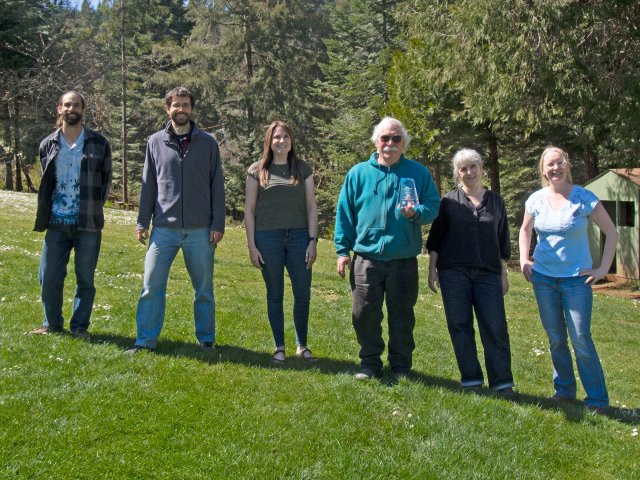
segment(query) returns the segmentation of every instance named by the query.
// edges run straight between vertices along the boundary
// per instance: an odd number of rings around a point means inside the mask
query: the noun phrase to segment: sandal
[[[274,364],[280,364],[284,363],[286,357],[284,348],[277,348],[273,354],[271,359]]]
[[[296,356],[299,358],[310,361],[315,361],[316,359],[311,352],[307,347],[298,347],[297,351],[296,352]]]

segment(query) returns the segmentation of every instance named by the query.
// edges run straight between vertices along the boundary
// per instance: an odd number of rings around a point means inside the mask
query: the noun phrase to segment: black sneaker
[[[498,398],[505,399],[503,400],[513,401],[517,400],[517,394],[513,389],[512,387],[508,387],[495,391],[494,395]]]
[[[607,407],[604,407],[592,405],[585,405],[585,411],[598,415],[606,415],[607,413]]]
[[[571,397],[563,396],[558,394],[554,394],[553,396],[548,399],[556,403],[566,403],[573,402],[577,399],[575,397]]]
[[[412,376],[412,372],[410,371],[392,371],[392,377],[393,381],[398,382],[399,382],[403,379],[407,379],[410,380]]]
[[[78,328],[71,331],[71,335],[74,337],[88,342],[89,341],[91,340],[91,337],[89,333],[86,329],[82,328]]]
[[[469,385],[465,386],[460,387],[462,388],[463,393],[467,393],[472,394],[479,393],[482,389],[482,385]]]
[[[215,346],[213,342],[209,341],[204,341],[206,342],[200,342],[200,348],[205,351],[215,351]]]

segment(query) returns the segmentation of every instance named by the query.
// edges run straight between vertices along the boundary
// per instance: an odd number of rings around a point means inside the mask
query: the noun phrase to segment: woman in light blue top
[[[596,196],[591,192],[572,183],[568,154],[558,147],[550,146],[545,149],[540,158],[539,167],[543,188],[530,196],[525,205],[525,213],[519,236],[520,261],[521,269],[527,281],[532,283],[539,309],[540,317],[549,339],[554,373],[555,401],[575,400],[576,396],[576,383],[571,355],[567,339],[568,335],[574,348],[579,376],[586,392],[585,408],[603,414],[609,402],[604,375],[590,332],[592,305],[592,284],[605,277],[613,260],[618,236],[615,226]],[[600,266],[593,269],[587,232],[589,221],[593,221],[605,235],[606,239]],[[532,262],[528,257],[534,227],[538,235]]]

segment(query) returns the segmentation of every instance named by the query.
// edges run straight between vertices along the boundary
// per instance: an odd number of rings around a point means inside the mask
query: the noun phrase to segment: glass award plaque
[[[412,206],[417,206],[419,202],[416,186],[413,178],[400,178],[400,200],[397,206],[398,211],[405,207]]]

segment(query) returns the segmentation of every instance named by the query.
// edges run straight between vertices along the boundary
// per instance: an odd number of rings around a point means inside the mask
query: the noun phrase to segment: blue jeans
[[[88,329],[96,290],[94,284],[94,274],[97,264],[101,242],[101,232],[78,231],[76,226],[62,225],[50,225],[47,230],[44,241],[39,270],[39,277],[44,314],[44,325],[55,331],[63,329],[64,321],[62,313],[64,280],[67,274],[67,268],[72,248],[74,252],[74,263],[76,279],[76,286],[70,323],[70,330]]]
[[[381,371],[383,366],[381,358],[385,345],[382,335],[383,304],[386,300],[389,342],[388,349],[388,359],[392,372],[396,374],[408,374],[412,367],[412,353],[415,348],[413,332],[415,325],[414,307],[417,301],[419,288],[418,281],[418,266],[416,257],[384,261],[379,261],[367,258],[359,254],[354,254],[350,274],[350,282],[352,293],[352,322],[360,348],[361,371],[377,374]]]
[[[440,269],[438,273],[447,323],[461,377],[461,386],[478,386],[484,383],[482,370],[478,360],[473,321],[473,314],[475,310],[481,340],[484,348],[484,357],[489,387],[498,390],[513,386],[509,337],[505,313],[502,286],[500,274],[491,271],[459,267]]]
[[[608,394],[602,367],[592,339],[590,330],[592,306],[592,290],[590,285],[585,284],[586,277],[555,278],[544,275],[533,270],[531,279],[539,310],[542,323],[549,338],[551,357],[554,368],[554,385],[556,394],[563,397],[576,398],[576,382],[571,355],[567,339],[567,331],[573,346],[579,375],[586,393],[585,404],[605,408],[609,403]]]
[[[213,290],[214,256],[214,246],[209,240],[209,228],[184,229],[153,227],[145,260],[143,287],[136,311],[137,334],[136,345],[155,348],[163,325],[166,303],[166,289],[170,269],[179,249],[182,249],[184,260],[194,291],[194,312],[195,334],[199,342],[215,342],[215,304]]]
[[[293,316],[297,346],[307,346],[307,338],[312,270],[306,268],[305,255],[309,242],[308,231],[305,227],[296,229],[279,229],[260,231],[255,231],[255,242],[264,262],[262,269],[262,274],[266,287],[268,316],[276,347],[285,346],[283,301],[284,291],[284,268],[286,268],[290,278],[294,297]]]

